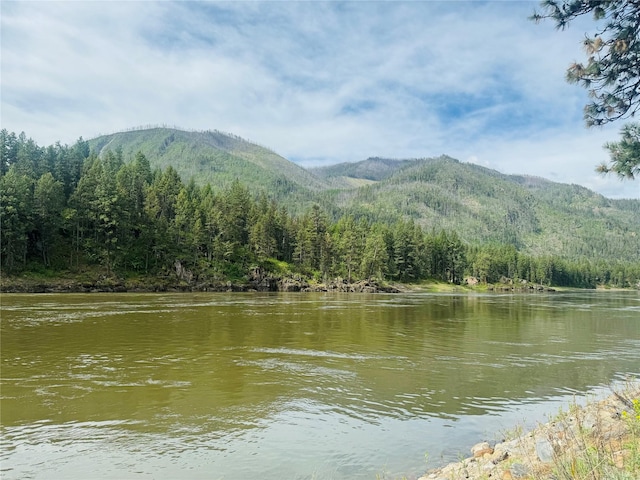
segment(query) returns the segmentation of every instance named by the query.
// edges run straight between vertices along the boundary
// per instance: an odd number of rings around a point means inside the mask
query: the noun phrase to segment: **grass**
[[[533,462],[530,466],[530,480],[629,480],[640,479],[640,398],[640,386],[636,382],[629,384],[613,393],[617,407],[609,400],[591,403],[584,407],[571,405],[568,412],[559,414],[556,418],[541,428],[542,433],[553,447],[553,459],[551,463]]]
[[[427,293],[441,293],[464,292],[470,292],[479,291],[479,287],[471,287],[464,285],[459,285],[446,282],[429,280],[416,283],[409,283],[391,282],[404,291],[410,292]]]
[[[556,456],[553,467],[553,473],[558,480],[631,480],[640,478],[640,399],[631,397],[630,389],[613,394],[627,407],[622,412],[614,413],[597,411],[595,423],[585,426],[584,411],[576,409],[575,417],[578,421],[576,425],[566,425],[560,433],[564,433],[567,444],[572,446]],[[606,414],[613,415],[619,414],[625,429],[616,431],[613,426],[606,424]]]

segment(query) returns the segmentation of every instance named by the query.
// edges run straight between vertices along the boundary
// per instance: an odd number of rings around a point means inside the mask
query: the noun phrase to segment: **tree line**
[[[508,278],[549,285],[593,287],[600,282],[620,286],[634,285],[640,278],[640,265],[603,263],[585,258],[578,261],[549,256],[535,257],[522,254],[512,245],[470,245],[463,243],[455,231],[424,231],[411,220],[384,222],[352,214],[331,217],[317,203],[296,216],[263,193],[255,195],[238,181],[218,190],[182,180],[174,168],[153,169],[142,152],[126,162],[121,151],[108,151],[99,157],[81,137],[73,146],[57,144],[43,148],[27,137],[2,130],[0,136],[0,220],[1,264],[4,272],[73,270],[85,266],[98,266],[110,274],[134,273],[159,276],[174,275],[177,262],[199,279],[242,281],[256,266],[273,273],[296,273],[320,281],[340,277],[348,282],[369,279],[415,282],[427,279],[456,283],[471,275],[484,282],[494,283]]]

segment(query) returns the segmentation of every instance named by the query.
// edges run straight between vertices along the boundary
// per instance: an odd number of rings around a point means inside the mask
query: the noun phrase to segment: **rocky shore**
[[[592,480],[623,479],[640,479],[640,383],[636,382],[602,400],[589,402],[585,407],[571,406],[569,411],[529,432],[493,445],[488,442],[477,443],[471,449],[469,457],[429,472],[417,480],[510,480],[514,479],[533,480],[588,479]]]
[[[350,283],[340,278],[321,283],[315,282],[298,275],[281,277],[255,275],[243,282],[188,279],[176,277],[152,277],[141,279],[129,280],[111,276],[104,276],[94,279],[52,278],[54,279],[3,278],[0,284],[0,293],[81,293],[154,292],[253,292],[257,291],[268,292],[313,292],[396,293],[401,292],[398,288],[371,280],[366,280]]]
[[[342,278],[335,278],[321,283],[311,282],[310,280],[299,275],[279,277],[267,274],[259,270],[254,270],[251,275],[247,287],[252,290],[261,291],[302,292],[333,292],[356,293],[400,293],[398,288],[378,282],[375,280],[363,280],[355,282],[350,282]]]

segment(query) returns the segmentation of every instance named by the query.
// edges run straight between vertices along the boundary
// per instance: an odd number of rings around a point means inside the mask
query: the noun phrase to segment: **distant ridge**
[[[456,230],[465,241],[473,244],[491,242],[511,244],[521,250],[538,256],[559,255],[575,258],[592,258],[605,257],[640,261],[640,200],[612,200],[581,186],[556,183],[539,177],[520,175],[508,175],[476,164],[462,163],[448,156],[434,158],[413,160],[368,159],[354,164],[343,164],[312,170],[327,180],[338,180],[344,188],[332,196],[333,201],[340,209],[360,216],[390,222],[399,216],[412,219],[426,229]],[[360,179],[368,179],[368,184],[355,188],[346,187]]]
[[[322,167],[313,168],[309,170],[325,180],[331,179],[337,185],[341,184],[346,187],[353,185],[352,179],[358,179],[374,181],[380,181],[385,179],[400,169],[418,163],[419,159],[407,160],[392,159],[377,157],[371,157],[363,161],[352,163],[343,163]]]

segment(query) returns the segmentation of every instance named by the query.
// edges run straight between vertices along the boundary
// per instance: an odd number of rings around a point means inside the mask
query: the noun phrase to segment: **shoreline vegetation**
[[[365,280],[352,283],[333,281],[329,283],[312,283],[300,277],[294,277],[272,279],[267,283],[258,284],[254,282],[243,283],[228,281],[209,281],[190,284],[169,281],[160,278],[142,282],[138,279],[124,279],[109,277],[91,281],[84,281],[65,278],[50,279],[40,279],[20,277],[4,279],[0,282],[0,293],[116,293],[207,292],[334,292],[357,293],[398,293],[402,291],[395,286],[380,284],[374,280],[370,281]]]
[[[58,272],[54,276],[29,272],[15,275],[0,274],[0,293],[107,293],[224,292],[323,292],[346,293],[507,293],[524,293],[557,292],[576,290],[619,291],[633,291],[638,289],[598,285],[594,288],[555,287],[527,282],[515,285],[511,283],[453,284],[434,280],[417,283],[383,282],[374,279],[349,282],[345,279],[339,277],[325,281],[320,281],[299,275],[281,276],[269,276],[258,279],[252,278],[245,281],[218,280],[194,282],[187,282],[169,277],[143,276],[124,277],[111,275],[93,275]]]
[[[386,282],[375,279],[348,281],[340,277],[320,280],[298,274],[284,275],[274,275],[256,268],[247,278],[232,280],[203,280],[190,278],[182,272],[172,275],[159,276],[147,275],[121,276],[91,269],[86,271],[72,272],[39,273],[27,272],[12,275],[0,274],[0,293],[110,293],[199,292],[323,292],[346,293],[432,293],[473,292],[553,292],[564,289],[526,282],[514,284],[510,281],[493,284],[471,282],[459,285],[440,281],[425,281],[418,283]]]
[[[475,444],[471,449],[469,457],[429,471],[417,480],[515,480],[632,480],[640,478],[640,381],[634,378],[619,388],[612,388],[612,393],[604,399],[588,398],[586,405],[580,406],[573,402],[566,411],[562,411],[547,422],[526,433],[517,430],[501,442],[492,445],[486,441]]]

